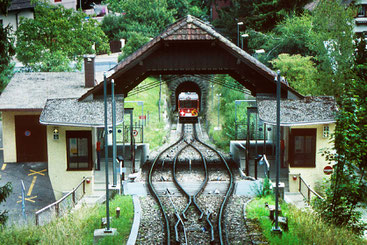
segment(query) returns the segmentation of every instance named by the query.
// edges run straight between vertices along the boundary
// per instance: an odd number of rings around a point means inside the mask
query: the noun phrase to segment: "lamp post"
[[[105,231],[105,233],[112,233],[112,230],[110,229],[109,208],[109,192],[108,166],[108,139],[107,137],[108,133],[107,114],[107,82],[106,73],[104,73],[104,118],[105,132],[104,136],[105,144],[105,165],[106,185],[106,213],[107,225]]]
[[[237,22],[237,44],[238,48],[240,44],[239,45],[240,39],[240,37],[239,26],[244,24],[242,23],[244,22]]]
[[[254,55],[256,59],[258,59],[258,55],[261,54],[265,53],[265,50],[263,49],[258,49],[260,50],[255,50],[255,55]]]
[[[241,37],[241,49],[244,49],[244,39],[250,36],[247,34],[242,34]]]
[[[218,130],[219,128],[219,122],[220,108],[220,98],[221,94],[216,94],[216,95],[218,98]]]

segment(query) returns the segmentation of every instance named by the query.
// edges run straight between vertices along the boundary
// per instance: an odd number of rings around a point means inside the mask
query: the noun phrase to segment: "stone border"
[[[137,195],[133,195],[134,213],[134,218],[131,230],[128,241],[127,240],[127,245],[133,245],[137,242],[136,241],[138,234],[140,224],[141,216],[141,207],[139,198]]]

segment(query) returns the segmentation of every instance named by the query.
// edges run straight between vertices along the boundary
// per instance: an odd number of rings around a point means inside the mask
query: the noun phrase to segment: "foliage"
[[[284,0],[234,0],[232,2],[232,6],[219,10],[219,19],[213,22],[217,28],[221,28],[226,36],[233,40],[236,40],[237,22],[241,21],[245,24],[240,27],[242,31],[246,31],[251,29],[262,32],[266,32],[272,30],[276,24],[283,20],[287,15],[301,12],[304,5],[311,1],[307,0],[288,1]]]
[[[162,87],[161,110],[161,119],[159,120],[158,110],[159,100],[159,86],[156,86],[149,90],[133,95],[128,95],[126,101],[144,101],[144,115],[147,115],[147,123],[144,129],[144,142],[149,142],[149,147],[151,151],[164,144],[169,133],[166,129],[167,122],[163,112],[167,109],[163,102],[168,99],[167,92],[168,94],[166,83],[162,80]],[[134,124],[139,124],[139,117],[142,113],[142,107],[136,103],[132,103],[126,102],[125,108],[134,108]],[[142,83],[138,85],[137,90],[141,86],[143,87],[148,85],[156,83],[158,85],[156,78],[150,77],[145,79]],[[125,119],[125,126],[130,125],[130,118],[127,116]]]
[[[101,25],[101,27],[103,31],[107,36],[110,41],[115,40],[119,40],[125,37],[124,34],[125,29],[126,31],[124,17],[123,15],[115,15],[109,14],[111,15],[106,15],[103,19]]]
[[[267,176],[263,181],[261,186],[258,186],[259,189],[254,191],[256,191],[257,198],[258,197],[264,197],[268,196],[272,194],[271,184],[269,179]]]
[[[0,238],[1,244],[86,244],[93,244],[93,233],[95,229],[101,229],[101,218],[106,216],[106,208],[104,204],[100,204],[93,207],[88,207],[84,206],[81,208],[56,219],[49,224],[41,226],[30,225],[21,227],[4,227],[4,229],[0,229]],[[131,196],[123,196],[117,195],[110,203],[110,207],[111,227],[116,228],[119,234],[120,235],[104,239],[98,244],[121,244],[125,243],[129,235],[133,219],[133,205]],[[115,218],[115,213],[116,207],[120,207],[120,218]]]
[[[339,101],[340,106],[340,110],[338,114],[334,136],[335,149],[332,151],[325,151],[326,159],[334,164],[334,172],[331,178],[331,183],[326,192],[326,200],[317,204],[317,207],[322,214],[323,218],[336,225],[350,227],[355,233],[360,233],[366,228],[366,224],[360,222],[360,213],[355,210],[359,201],[361,201],[361,196],[366,195],[365,187],[367,162],[367,99],[366,101],[367,87],[364,81],[351,80],[345,81],[345,83],[342,94]]]
[[[249,31],[250,45],[250,50],[254,50],[262,48],[266,51],[266,55],[261,56],[261,60],[265,63],[278,57],[279,54],[283,53],[287,53],[293,55],[299,54],[303,56],[312,56],[316,54],[308,48],[309,41],[312,35],[312,16],[308,14],[304,14],[299,16],[289,16],[285,18],[282,22],[278,23],[272,31],[265,34],[251,30]]]
[[[211,93],[208,97],[208,120],[206,120],[210,122],[209,134],[215,143],[217,147],[221,148],[226,150],[229,146],[229,141],[236,138],[235,131],[235,100],[240,100],[245,99],[245,94],[219,85],[214,85],[213,89],[211,89]],[[246,104],[241,104],[237,109],[237,122],[239,123],[246,124],[247,119],[246,114]],[[228,83],[232,83],[236,81],[232,78],[224,75],[217,75],[217,79],[225,80]],[[219,112],[220,116],[219,121],[219,125],[221,126],[221,130],[214,130],[214,128],[218,126],[218,103],[219,105]],[[220,94],[220,97],[216,96]],[[210,99],[213,98],[213,101]]]
[[[139,33],[135,32],[130,32],[129,35],[128,43],[123,47],[121,55],[119,55],[118,59],[119,63],[122,59],[124,59],[133,53],[150,40],[149,39],[149,38]]]
[[[277,59],[275,59],[271,62],[274,68],[282,71],[282,75],[284,75],[291,87],[292,87],[299,92],[304,95],[316,95],[320,93],[317,85],[314,79],[315,74],[316,75],[317,71],[313,62],[311,59],[312,57],[308,56],[304,57],[300,55],[294,55],[290,56],[289,54],[280,54]]]
[[[9,182],[4,185],[5,186],[0,187],[0,205],[3,202],[5,202],[6,198],[9,196],[12,191],[12,186],[10,182]],[[6,215],[7,211],[5,210],[1,212],[0,213],[0,227],[6,223],[7,217]]]
[[[353,77],[353,75],[350,68],[353,67],[354,48],[353,43],[353,26],[354,8],[348,8],[346,9],[344,5],[339,3],[339,1],[321,0],[318,5],[313,14],[312,29],[312,34],[309,47],[312,51],[316,53],[315,58],[318,70],[316,80],[321,90],[324,94],[333,95],[337,97],[341,96],[342,87],[345,81]]]
[[[117,1],[113,0],[106,0],[105,3],[109,5],[109,9],[117,13],[123,13],[122,18],[114,19],[119,21],[116,25],[124,28],[121,30],[126,32],[126,34],[122,33],[118,35],[121,38],[127,38],[129,32],[138,32],[146,36],[154,37],[164,30],[167,26],[175,21],[174,15],[176,14],[174,9],[168,9],[168,4],[166,0],[121,0]]]
[[[167,0],[168,8],[169,9],[173,9],[175,12],[174,18],[177,19],[184,17],[188,15],[192,15],[199,18],[203,20],[209,20],[209,16],[208,15],[210,3],[211,1],[189,0]]]
[[[266,196],[268,197],[256,198],[246,206],[247,218],[259,220],[263,233],[269,241],[269,244],[303,244],[307,245],[318,244],[366,244],[366,241],[352,233],[347,227],[337,227],[324,222],[317,213],[307,210],[300,210],[294,207],[288,205],[282,202],[280,204],[282,212],[282,216],[288,217],[289,232],[284,232],[283,230],[282,236],[274,236],[271,232],[273,225],[269,218],[269,210],[265,208],[265,202],[269,203],[270,205],[274,205],[274,196]]]
[[[92,46],[95,44],[97,48],[97,52],[108,50],[107,38],[99,26],[96,20],[90,19],[86,20],[86,14],[70,9],[66,9],[61,5],[56,6],[45,2],[38,2],[35,7],[35,19],[21,18],[19,27],[16,33],[17,37],[17,46],[16,44],[17,58],[25,65],[35,71],[56,71],[69,70],[70,62],[76,59],[80,64],[83,55],[87,54],[96,53]],[[57,64],[60,67],[52,67]]]
[[[15,55],[15,49],[13,45],[15,39],[11,35],[11,26],[6,26],[4,27],[1,23],[0,28],[0,93],[2,92],[10,80],[13,74],[14,65],[11,61],[11,57]],[[7,14],[7,8],[10,6],[11,2],[10,0],[1,0],[0,9],[0,14],[5,15]]]

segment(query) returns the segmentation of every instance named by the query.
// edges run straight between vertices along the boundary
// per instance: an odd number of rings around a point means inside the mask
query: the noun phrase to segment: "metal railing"
[[[310,205],[311,198],[316,197],[322,200],[324,200],[324,198],[322,197],[309,186],[301,176],[300,174],[299,177],[299,191]]]
[[[84,196],[85,192],[85,185],[87,178],[83,178],[83,180],[71,191],[55,202],[39,210],[35,213],[35,220],[36,226],[46,224],[52,221],[53,218],[58,217],[59,217],[68,211],[77,204],[80,199]]]

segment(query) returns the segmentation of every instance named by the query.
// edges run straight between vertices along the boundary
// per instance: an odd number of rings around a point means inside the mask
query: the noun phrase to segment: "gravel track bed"
[[[265,239],[261,234],[261,230],[257,222],[252,220],[244,220],[243,211],[243,205],[250,199],[247,197],[232,196],[226,208],[224,220],[226,229],[225,237],[228,237],[229,244],[268,244]],[[136,244],[148,245],[153,244],[163,244],[164,239],[162,217],[157,204],[151,196],[140,198],[142,209],[142,217],[137,242]],[[210,233],[209,228],[205,220],[198,221],[199,217],[197,210],[191,207],[187,212],[188,220],[184,222],[189,244],[210,244]],[[216,210],[211,214],[210,219],[214,227],[215,240],[214,244],[219,244],[219,238],[217,235],[217,222],[218,216],[217,212],[224,197],[216,195],[201,195],[197,200],[200,207],[204,210]],[[168,212],[171,229],[171,242],[175,245],[175,232],[173,226],[177,221],[173,207],[167,196],[161,198]],[[181,213],[185,208],[187,201],[185,197],[175,197],[171,198],[177,210]],[[183,244],[183,232],[180,225],[179,228],[180,243]],[[251,230],[247,230],[249,226]]]
[[[179,242],[176,243],[176,236],[174,226],[177,221],[176,213],[178,212],[184,223],[188,244],[210,244],[211,237],[210,228],[206,221],[206,214],[210,213],[210,221],[213,226],[215,240],[213,244],[219,244],[218,223],[218,215],[224,196],[224,192],[217,195],[216,191],[210,194],[202,194],[197,197],[197,203],[205,215],[202,220],[199,220],[199,212],[193,204],[186,212],[187,220],[183,219],[182,212],[185,208],[188,202],[187,197],[183,196],[170,196],[168,192],[163,193],[160,197],[170,223],[170,239],[173,244],[185,244],[183,229],[181,223],[179,226]],[[243,211],[243,205],[250,199],[247,197],[243,197],[231,196],[225,210],[223,219],[224,239],[228,240],[230,244],[262,244],[263,240],[253,240],[259,234],[247,231],[247,227],[254,227],[253,222],[244,220]],[[137,244],[163,244],[165,236],[163,218],[158,205],[153,197],[149,196],[140,199],[142,208],[142,217],[137,242]],[[203,166],[200,154],[189,145],[181,152],[177,162],[176,177],[179,183],[196,181],[200,182],[204,181]],[[230,179],[227,170],[216,153],[199,142],[193,142],[193,145],[201,151],[207,162],[209,183],[212,181],[225,181],[227,186]],[[188,143],[182,142],[163,153],[156,165],[152,178],[153,182],[162,182],[167,181],[172,182],[172,163],[174,156]],[[184,127],[185,133],[185,140],[189,142],[193,141],[193,130],[191,125]],[[135,181],[146,181],[148,172],[150,168],[149,163],[140,174]],[[162,150],[177,140],[180,136],[177,129],[174,135],[168,143],[159,149]],[[238,171],[232,168],[232,172],[236,180],[242,179]],[[156,155],[160,154],[158,149]],[[150,159],[155,158],[150,155]]]

